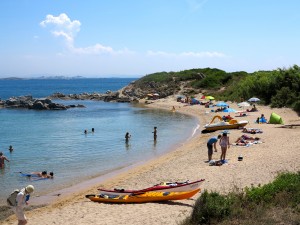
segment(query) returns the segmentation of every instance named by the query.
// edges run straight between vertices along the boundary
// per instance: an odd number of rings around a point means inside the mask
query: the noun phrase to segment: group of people
[[[84,131],[84,134],[87,134],[88,132],[88,130],[86,128]],[[91,132],[94,133],[95,131],[94,127],[93,129],[92,127]]]
[[[41,178],[52,178],[54,177],[54,173],[52,172],[51,171],[48,175],[47,171],[43,171],[41,172],[32,172],[28,174],[25,174],[30,177],[31,177],[35,176]]]
[[[235,142],[236,145],[241,146],[246,146],[254,141],[258,141],[261,139],[258,137],[252,137],[245,134],[241,135],[243,136],[238,137],[236,141]]]
[[[157,127],[154,127],[154,131],[152,132],[153,134],[154,141],[158,140],[157,139]],[[130,132],[126,132],[125,137],[125,142],[127,143],[131,137],[132,136],[128,133]]]
[[[218,141],[221,148],[221,152],[220,159],[221,161],[225,162],[227,149],[230,148],[229,136],[228,136],[226,132],[223,132],[222,135],[220,134],[216,137],[212,137],[208,140],[207,144],[208,152],[208,161],[209,163],[212,159],[213,151],[214,148],[214,152],[217,152],[217,145]]]
[[[34,187],[33,185],[29,185],[24,188],[20,190],[18,190],[18,192],[14,199],[10,202],[11,206],[17,217],[18,221],[18,225],[24,225],[27,223],[27,219],[25,215],[23,210],[24,206],[30,204],[28,203],[30,196],[30,194],[34,192]],[[27,175],[30,176],[35,176],[39,178],[45,178],[45,179],[54,177],[54,173],[52,172],[51,171],[48,175],[46,170],[41,172],[33,172]],[[0,169],[4,169],[5,167],[5,161],[10,162],[10,160],[2,153],[4,152],[0,152]],[[12,152],[13,148],[11,144],[9,147],[9,151]]]

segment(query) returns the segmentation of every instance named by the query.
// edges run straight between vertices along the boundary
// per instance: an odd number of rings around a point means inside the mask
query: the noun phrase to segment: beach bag
[[[7,199],[7,204],[10,206],[15,206],[17,205],[16,198],[18,194],[20,191],[19,189],[15,189],[9,196]]]

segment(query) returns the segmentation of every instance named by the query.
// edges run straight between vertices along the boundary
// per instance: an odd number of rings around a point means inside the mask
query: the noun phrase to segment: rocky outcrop
[[[65,110],[72,107],[85,107],[82,105],[71,105],[65,106],[65,105],[52,102],[52,100],[48,98],[40,98],[36,99],[31,96],[22,96],[18,97],[12,97],[4,101],[0,101],[0,105],[3,107],[8,108],[20,108],[38,110]]]
[[[118,91],[114,92],[108,91],[108,92],[104,94],[96,93],[90,93],[72,94],[66,95],[62,93],[55,93],[48,97],[52,99],[72,100],[91,100],[109,102],[134,102],[138,100],[138,98],[136,97],[122,94],[121,91]]]

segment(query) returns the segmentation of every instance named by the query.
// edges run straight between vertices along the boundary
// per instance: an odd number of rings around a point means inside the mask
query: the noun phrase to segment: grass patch
[[[279,174],[273,182],[260,187],[256,187],[246,188],[244,192],[237,190],[226,195],[222,195],[216,192],[209,193],[205,190],[196,202],[192,214],[182,222],[182,225],[215,224],[250,224],[248,225],[257,224],[299,224],[300,218],[300,172],[295,173],[285,173]]]

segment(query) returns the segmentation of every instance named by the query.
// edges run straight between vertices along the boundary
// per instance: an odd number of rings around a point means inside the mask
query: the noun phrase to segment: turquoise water
[[[38,194],[47,193],[64,188],[123,167],[134,164],[145,159],[156,157],[168,151],[177,144],[183,142],[190,137],[197,126],[197,122],[194,118],[184,115],[167,111],[143,108],[125,103],[110,103],[98,101],[55,101],[65,104],[83,104],[87,108],[73,108],[62,111],[42,111],[7,109],[0,109],[0,122],[1,126],[0,133],[0,149],[9,158],[10,162],[6,162],[6,168],[0,171],[0,202],[4,202],[7,196],[13,189],[22,187],[28,184],[34,184]],[[19,172],[44,171],[42,170],[53,171],[56,177],[52,180],[32,181],[25,177],[20,176]],[[158,140],[154,143],[152,131],[154,126],[158,126]],[[125,143],[124,135],[128,131],[132,136],[129,143]],[[11,154],[8,150],[9,145],[13,145],[14,150]],[[108,84],[103,90],[113,90]],[[85,128],[89,131],[85,136],[84,132]],[[87,86],[85,81],[81,86]],[[69,93],[82,93],[74,91]],[[93,127],[95,132],[90,132]],[[77,86],[81,83],[77,81]]]

